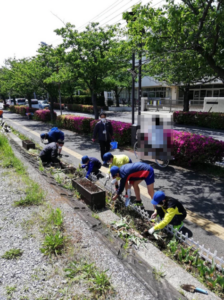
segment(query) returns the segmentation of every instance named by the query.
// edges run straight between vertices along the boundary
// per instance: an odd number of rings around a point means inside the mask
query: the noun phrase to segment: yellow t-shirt
[[[113,160],[113,162],[109,165],[109,169],[108,173],[110,174],[110,170],[112,166],[116,166],[120,168],[122,166],[128,163],[129,163],[129,157],[126,155],[114,155]]]

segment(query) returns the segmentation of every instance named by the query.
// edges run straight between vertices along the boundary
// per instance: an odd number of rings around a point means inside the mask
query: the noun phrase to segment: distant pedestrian
[[[111,123],[111,122],[106,119],[106,113],[102,112],[101,111],[100,116],[101,120],[97,123],[94,129],[93,138],[93,142],[95,142],[97,135],[99,141],[101,154],[101,158],[103,162],[103,165],[106,165],[106,162],[104,162],[103,157],[106,152],[109,152],[111,140],[113,140],[113,129]]]
[[[61,166],[61,161],[58,159],[59,153],[61,150],[64,144],[64,141],[60,140],[58,140],[57,143],[53,142],[45,146],[43,150],[40,153],[40,157],[43,163],[45,164],[56,163],[60,163]]]
[[[3,118],[3,110],[0,110],[0,118],[4,119]]]
[[[89,178],[89,175],[92,173],[94,173],[96,176],[99,172],[100,167],[101,169],[101,162],[97,159],[93,157],[83,156],[82,159],[82,168],[86,168],[87,174],[86,173],[86,178]]]

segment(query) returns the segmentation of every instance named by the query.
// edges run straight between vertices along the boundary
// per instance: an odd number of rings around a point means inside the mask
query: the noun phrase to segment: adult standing
[[[97,135],[100,147],[101,154],[101,158],[103,162],[103,165],[106,165],[106,162],[104,162],[103,157],[106,152],[109,152],[110,148],[110,144],[112,139],[113,139],[113,130],[111,122],[106,119],[106,113],[102,112],[101,111],[100,116],[101,120],[97,123],[94,129],[93,138],[93,142],[95,142]]]

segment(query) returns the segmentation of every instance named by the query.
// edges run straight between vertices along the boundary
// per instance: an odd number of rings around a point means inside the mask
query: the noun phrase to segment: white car
[[[26,99],[24,98],[16,98],[15,101],[16,101],[16,105],[26,105]]]
[[[49,110],[50,106],[47,100],[38,100],[39,105],[39,109],[43,109],[48,108]]]
[[[31,99],[31,107],[34,108],[39,109],[39,104],[37,99]],[[26,100],[26,105],[29,106],[29,102],[30,101]]]

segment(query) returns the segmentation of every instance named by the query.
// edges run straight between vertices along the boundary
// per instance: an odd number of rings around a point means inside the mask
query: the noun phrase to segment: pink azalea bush
[[[118,121],[114,121],[110,120],[111,123],[113,128],[114,135],[115,141],[117,141],[119,146],[126,145],[130,145],[131,143],[131,124],[123,122]],[[92,133],[97,122],[99,122],[99,120],[94,120],[90,122],[90,127]]]
[[[208,112],[199,112],[193,111],[187,112],[179,111],[175,111],[173,115],[174,122],[177,124],[193,125],[210,128],[219,129],[224,129],[224,113]]]
[[[184,166],[191,166],[197,163],[214,163],[218,161],[221,161],[224,156],[224,142],[216,140],[210,137],[206,137],[201,135],[194,134],[187,132],[183,132],[173,131],[173,148],[175,160],[176,164]]]
[[[43,110],[36,110],[34,114],[34,120],[46,122],[51,121],[51,117],[50,110],[45,109]],[[56,113],[54,111],[54,119],[58,118],[57,117]]]
[[[76,132],[83,133],[89,133],[90,131],[90,122],[94,119],[85,117],[72,115],[62,115],[57,117],[56,124],[58,127],[68,129]]]

